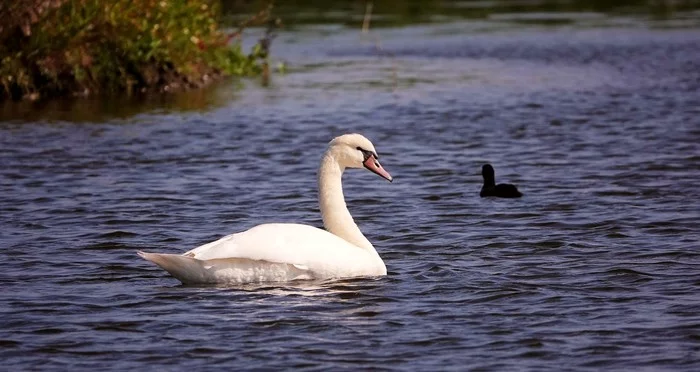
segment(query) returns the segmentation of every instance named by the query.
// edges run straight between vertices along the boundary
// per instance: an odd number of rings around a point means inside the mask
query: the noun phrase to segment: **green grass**
[[[223,75],[253,75],[262,73],[269,42],[264,40],[249,53],[244,52],[235,36],[223,31],[218,23],[220,15],[220,1],[214,0],[53,0],[58,7],[45,9],[36,17],[26,17],[26,21],[0,31],[0,99],[37,99],[65,95],[83,95],[119,92],[166,91],[201,86]],[[9,15],[1,12],[20,14],[25,10],[32,11],[41,0],[19,0],[8,9],[0,8],[0,19]],[[264,10],[247,24],[262,23],[268,16]]]

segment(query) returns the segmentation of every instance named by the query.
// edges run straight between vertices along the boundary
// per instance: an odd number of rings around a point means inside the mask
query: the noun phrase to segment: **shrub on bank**
[[[121,91],[165,91],[188,87],[198,87],[222,75],[252,75],[262,72],[262,62],[267,54],[267,42],[257,46],[251,54],[243,53],[239,43],[229,43],[233,35],[223,32],[218,23],[220,3],[215,0],[0,0],[0,19],[7,20],[0,28],[0,99],[34,99],[67,94],[81,95]],[[262,21],[268,14],[262,11],[253,21]]]

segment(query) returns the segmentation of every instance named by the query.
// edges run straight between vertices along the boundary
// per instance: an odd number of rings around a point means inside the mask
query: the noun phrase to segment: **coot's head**
[[[485,164],[482,168],[482,175],[484,178],[485,179],[494,179],[495,175],[494,168],[489,164]]]
[[[490,164],[486,164],[482,166],[482,174],[484,181],[484,187],[495,187],[495,173],[493,168]]]

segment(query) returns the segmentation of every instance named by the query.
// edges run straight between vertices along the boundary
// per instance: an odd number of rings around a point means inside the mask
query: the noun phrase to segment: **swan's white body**
[[[180,255],[138,252],[142,257],[157,264],[183,283],[241,283],[294,280],[299,279],[320,279],[386,275],[386,266],[372,245],[364,236],[354,222],[345,204],[341,183],[342,173],[346,167],[365,167],[391,181],[391,176],[379,165],[374,148],[370,141],[357,133],[338,137],[331,142],[323,158],[319,171],[319,203],[325,227],[328,231],[301,224],[262,224],[243,232],[226,236],[218,240],[201,246]]]

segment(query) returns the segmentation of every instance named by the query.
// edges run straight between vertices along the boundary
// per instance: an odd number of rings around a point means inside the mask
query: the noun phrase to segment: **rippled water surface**
[[[277,57],[286,60],[290,73],[274,76],[269,88],[249,81],[243,91],[230,84],[217,87],[208,109],[183,112],[164,108],[121,119],[108,115],[75,121],[55,120],[71,113],[24,113],[31,121],[8,117],[0,125],[0,358],[7,369],[115,369],[163,367],[169,369],[269,369],[273,368],[439,370],[700,370],[700,204],[700,34],[697,30],[637,27],[573,28],[526,28],[468,32],[464,23],[387,30],[361,38],[357,31],[322,27],[286,32],[276,42]],[[336,135],[357,131],[371,138],[395,181],[391,184],[366,171],[347,171],[344,185],[349,208],[388,266],[388,277],[319,282],[222,287],[184,286],[135,254],[136,249],[176,253],[263,222],[299,222],[321,226],[316,200],[315,172],[326,143]],[[516,200],[479,198],[481,164],[493,163],[498,181],[516,183],[526,196]]]

